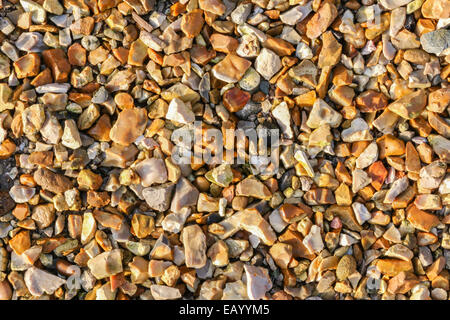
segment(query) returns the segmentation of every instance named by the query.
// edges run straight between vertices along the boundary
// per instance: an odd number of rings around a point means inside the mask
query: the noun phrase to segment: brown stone
[[[201,31],[204,23],[203,13],[201,9],[196,9],[191,11],[184,15],[183,16],[181,22],[181,29],[185,35],[189,38],[193,38],[197,36]]]
[[[358,108],[359,108],[361,112],[373,112],[385,109],[388,103],[388,99],[383,93],[372,90],[367,90],[359,95],[356,99],[356,104]]]
[[[219,52],[227,53],[234,53],[239,45],[239,41],[236,39],[230,36],[224,35],[219,33],[215,33],[211,35],[210,40],[213,49]]]
[[[127,146],[134,142],[139,136],[143,134],[146,127],[147,121],[147,111],[143,108],[134,108],[130,109],[124,109],[119,115],[117,120],[111,129],[110,134],[110,138],[115,142]]]
[[[272,37],[269,36],[265,42],[263,44],[264,47],[269,49],[275,52],[277,55],[282,56],[290,56],[295,50],[294,46],[290,43],[280,38],[276,38]]]
[[[40,66],[40,58],[38,54],[36,53],[29,53],[21,57],[13,63],[15,69],[16,75],[18,79],[23,79],[23,78],[36,76],[39,72]]]
[[[60,174],[55,173],[47,169],[43,168],[39,168],[39,169],[35,171],[33,177],[36,182],[42,189],[47,190],[54,193],[62,193],[72,188],[73,185],[70,179]]]
[[[247,92],[240,89],[236,87],[226,91],[223,96],[223,103],[226,108],[231,112],[236,112],[242,109],[247,103],[250,99],[251,95]]]
[[[233,83],[239,81],[251,65],[250,61],[233,54],[228,54],[225,58],[218,63],[212,68],[212,73],[216,79],[224,81],[228,83]]]
[[[52,71],[54,81],[62,83],[64,82],[68,82],[69,73],[71,72],[70,64],[68,60],[64,51],[58,48],[59,49],[51,49],[43,51],[42,55],[44,62]]]

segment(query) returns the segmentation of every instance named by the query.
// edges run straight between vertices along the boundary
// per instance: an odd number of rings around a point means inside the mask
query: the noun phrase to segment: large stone
[[[244,263],[244,269],[246,274],[247,284],[247,295],[249,299],[254,300],[258,300],[262,299],[265,295],[267,291],[269,291],[272,287],[272,282],[269,276],[268,270],[266,268],[248,265]]]
[[[206,251],[207,247],[206,242],[206,237],[203,232],[201,228],[197,225],[192,225],[184,227],[181,234],[181,238],[184,246],[185,256],[185,263],[188,268],[202,268],[206,263]]]
[[[136,165],[135,169],[137,173],[141,179],[141,183],[143,187],[148,187],[155,183],[160,184],[165,183],[168,177],[166,168],[165,163],[163,159],[153,158],[143,160]]]
[[[169,184],[164,184],[153,187],[143,189],[142,194],[145,200],[149,207],[153,209],[158,211],[163,212],[169,209],[170,204],[172,197],[173,191],[176,185],[172,183],[167,183]]]
[[[47,190],[54,193],[62,193],[72,188],[73,184],[70,179],[60,174],[55,173],[45,168],[40,168],[36,170],[33,177],[35,181],[42,189]]]
[[[314,103],[313,108],[312,108],[306,123],[308,127],[313,128],[317,128],[325,124],[329,124],[330,126],[334,128],[338,127],[342,120],[342,115],[338,112],[329,106],[325,101],[321,99],[317,99]]]
[[[194,187],[185,177],[181,177],[176,186],[175,193],[171,203],[171,211],[178,212],[183,208],[192,206],[196,205],[198,200],[199,192],[196,187]]]
[[[255,61],[255,69],[264,79],[269,80],[280,70],[282,66],[280,57],[275,53],[271,49],[263,48],[260,53],[257,57]]]
[[[131,109],[126,109],[121,112],[120,113],[110,132],[110,137],[113,141],[122,145],[127,146],[134,142],[137,138],[143,134],[148,120],[147,115],[145,108],[133,108]]]
[[[184,124],[188,124],[194,122],[195,118],[195,116],[193,112],[189,106],[185,104],[182,100],[178,98],[173,98],[175,99],[172,99],[168,107],[168,109],[166,115],[166,119],[174,121],[180,123]]]
[[[123,271],[122,264],[122,253],[121,249],[112,249],[114,250],[104,252],[96,256],[88,261],[87,264],[91,272],[97,279],[101,279],[106,278],[119,273]]]
[[[222,81],[229,83],[234,83],[240,80],[251,65],[251,62],[234,54],[229,54],[212,68],[212,73],[214,77]]]
[[[450,30],[446,29],[439,29],[439,30],[428,32],[421,35],[420,40],[422,47],[426,52],[434,54],[438,56],[442,55],[444,51],[449,51],[447,50],[450,46]],[[447,8],[450,8],[448,5]]]
[[[238,183],[236,187],[236,195],[241,196],[252,197],[265,200],[269,200],[272,195],[268,188],[260,181],[254,176],[250,176]]]
[[[66,283],[65,280],[50,273],[37,268],[33,266],[25,272],[24,279],[26,285],[30,293],[34,296],[40,296],[46,293],[51,295],[60,287]]]

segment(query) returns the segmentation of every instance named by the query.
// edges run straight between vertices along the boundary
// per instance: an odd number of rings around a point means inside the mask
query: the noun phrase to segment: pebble
[[[255,69],[264,79],[269,80],[281,69],[281,60],[278,55],[277,55],[271,50],[264,48],[262,48],[260,53],[257,57],[255,61]]]

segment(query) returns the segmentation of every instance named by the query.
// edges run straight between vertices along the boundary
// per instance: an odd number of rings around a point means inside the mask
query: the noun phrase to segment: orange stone
[[[204,46],[195,45],[191,48],[190,52],[192,61],[200,65],[205,65],[212,59],[216,57],[216,51],[214,50],[209,50]]]
[[[185,35],[189,38],[193,38],[197,36],[201,31],[204,23],[203,13],[201,9],[196,9],[189,12],[182,17],[181,25],[181,29]]]
[[[285,40],[278,38],[271,37],[269,36],[265,42],[263,44],[264,47],[269,49],[275,52],[277,55],[282,56],[288,56],[292,54],[295,50],[294,46]]]
[[[281,206],[279,210],[281,216],[284,221],[288,223],[292,223],[301,220],[306,216],[310,217],[313,213],[309,206],[306,205],[302,203],[299,203],[295,205],[287,203]]]
[[[381,161],[377,161],[371,165],[370,166],[367,172],[369,176],[372,180],[371,184],[377,191],[381,190],[381,189],[388,174],[388,172],[384,165]]]
[[[236,87],[233,88],[225,92],[223,96],[223,103],[227,110],[231,112],[236,112],[242,109],[247,103],[250,99],[251,95],[247,92],[240,89]]]
[[[48,68],[52,70],[53,77],[55,82],[63,83],[64,82],[68,82],[68,76],[71,71],[71,67],[65,53],[62,49],[58,48],[59,49],[51,49],[43,51],[42,54],[44,61]]]
[[[234,53],[239,45],[239,41],[236,39],[230,36],[224,35],[219,33],[215,33],[211,35],[210,40],[212,46],[214,50],[225,53]]]
[[[1,160],[9,158],[15,151],[16,147],[16,145],[9,139],[5,139],[0,146],[0,158]]]
[[[424,211],[419,209],[413,204],[407,208],[406,212],[407,216],[407,220],[417,229],[423,231],[429,232],[432,228],[439,224],[440,222],[439,218],[435,215]]]
[[[79,43],[73,43],[68,49],[67,53],[69,62],[71,65],[80,66],[84,66],[86,63],[86,49],[82,47]]]
[[[382,259],[384,260],[379,260],[376,264],[377,268],[381,273],[386,275],[390,277],[393,277],[397,275],[401,272],[413,272],[413,266],[411,262],[412,261],[407,261],[396,259]]]
[[[405,151],[405,143],[401,140],[390,134],[386,134],[376,140],[377,143],[379,148],[379,159],[383,159],[389,156],[397,156],[404,155]]]
[[[14,251],[17,255],[20,255],[25,251],[31,247],[31,242],[30,238],[29,231],[22,231],[18,233],[10,240],[9,241],[9,245]]]
[[[40,66],[40,58],[38,54],[36,53],[29,53],[21,57],[13,63],[18,80],[19,79],[23,79],[23,78],[36,76],[39,72]]]
[[[125,92],[120,92],[115,95],[114,100],[117,105],[119,109],[133,108],[134,106],[134,102],[133,97],[129,94]]]
[[[372,90],[367,90],[359,95],[356,99],[356,104],[358,108],[359,108],[361,112],[374,112],[385,109],[388,103],[388,99],[383,93]]]
[[[110,137],[111,123],[110,118],[107,114],[103,114],[98,120],[96,124],[92,127],[89,129],[88,134],[96,140],[99,141],[110,141]]]

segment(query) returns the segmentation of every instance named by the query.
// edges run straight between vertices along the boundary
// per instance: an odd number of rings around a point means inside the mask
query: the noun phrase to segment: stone
[[[361,118],[355,118],[351,123],[351,124],[350,128],[344,129],[341,133],[341,137],[344,142],[370,141],[374,139],[373,138],[370,132],[370,129],[367,123]]]
[[[182,100],[178,98],[173,98],[175,99],[172,99],[168,107],[168,109],[166,115],[165,114],[166,119],[174,121],[178,123],[187,124],[191,123],[195,121],[195,116],[193,112],[189,106],[185,104]]]
[[[375,141],[374,141],[369,144],[359,156],[356,160],[356,168],[361,169],[363,169],[373,164],[378,158],[378,146]]]
[[[298,5],[290,9],[285,11],[281,14],[280,15],[280,19],[284,24],[291,25],[295,25],[299,22],[301,21],[308,16],[308,14],[312,11],[311,4],[312,3],[307,3],[306,5],[302,6],[303,5]]]
[[[174,212],[179,212],[185,207],[189,207],[197,204],[199,193],[196,187],[194,187],[185,177],[181,177],[177,184],[176,183],[175,193],[172,199],[170,210]]]
[[[38,54],[36,53],[29,53],[21,57],[13,63],[16,75],[18,79],[24,79],[22,78],[32,77],[36,76],[39,72],[40,64],[40,58]]]
[[[130,109],[125,109],[120,112],[116,122],[114,124],[110,132],[110,138],[115,142],[122,145],[127,146],[134,142],[137,138],[143,134],[147,124],[147,111],[143,108],[134,108]]]
[[[207,250],[206,242],[206,238],[201,228],[197,225],[191,225],[183,228],[181,235],[181,237],[184,247],[186,263],[186,266],[190,268],[202,268],[206,263],[206,248]]]
[[[182,229],[187,219],[191,213],[191,210],[187,208],[183,208],[180,212],[173,212],[168,214],[161,223],[163,230],[174,233],[179,233]]]
[[[226,9],[226,7],[221,0],[199,0],[198,2],[200,9],[204,10],[217,15],[220,16],[224,14]]]
[[[58,83],[68,82],[69,73],[71,72],[71,67],[69,62],[65,53],[62,49],[49,49],[51,50],[46,50],[42,52],[42,56],[45,64],[51,69],[54,81]]]
[[[47,190],[54,193],[62,193],[72,188],[73,185],[70,179],[60,174],[55,173],[45,168],[40,168],[35,171],[33,177],[35,181],[42,189]]]
[[[336,65],[340,60],[342,50],[342,46],[336,39],[333,35],[331,31],[328,31],[322,34],[322,48],[319,55],[318,66],[321,69],[328,66],[332,67]]]
[[[322,240],[321,233],[321,228],[315,225],[313,225],[310,230],[310,231],[303,241],[304,246],[311,252],[317,253],[321,252],[324,248],[324,244]]]
[[[342,117],[339,113],[329,106],[326,102],[321,99],[317,99],[312,108],[306,123],[308,127],[313,128],[317,128],[325,124],[329,124],[333,128],[337,127],[341,123]]]
[[[250,176],[238,183],[236,187],[236,195],[241,196],[252,197],[265,200],[269,200],[272,196],[272,194],[267,187],[254,176]]]
[[[436,0],[426,0],[423,4],[421,8],[421,10],[423,17],[427,18],[438,19],[448,19],[450,16],[450,8],[445,4],[447,3]]]
[[[46,20],[46,12],[43,7],[39,4],[30,0],[20,0],[20,3],[23,8],[25,12],[31,12],[31,21],[37,24],[43,24]]]
[[[352,191],[353,193],[357,193],[357,192],[371,183],[371,179],[366,172],[360,169],[355,169],[352,173]]]
[[[255,69],[264,79],[269,80],[280,70],[282,66],[281,64],[281,60],[278,55],[271,50],[266,48],[262,48],[260,53],[257,57],[255,61]]]
[[[218,166],[209,171],[205,174],[205,178],[209,181],[216,184],[221,187],[227,188],[233,179],[233,173],[229,164],[222,164]]]
[[[270,279],[267,269],[260,267],[244,264],[244,269],[246,274],[247,282],[247,296],[252,300],[258,300],[262,299],[265,295],[267,291],[269,291],[272,287],[272,282]]]
[[[393,182],[391,187],[385,196],[384,203],[392,203],[396,197],[406,190],[409,185],[408,179],[407,176],[405,176]]]
[[[352,255],[344,255],[339,261],[337,265],[336,272],[336,276],[338,280],[343,281],[345,280],[356,271],[357,265],[355,259]]]
[[[82,145],[82,141],[76,124],[74,120],[70,119],[69,120],[65,120],[64,125],[64,130],[61,139],[62,144],[67,147],[73,149],[77,149],[81,147]]]
[[[236,39],[230,36],[225,35],[218,33],[213,33],[210,37],[210,42],[214,50],[220,52],[226,53],[226,54],[235,52],[239,45],[239,41]]]
[[[66,283],[66,280],[65,280],[50,273],[32,266],[25,272],[24,277],[25,284],[29,292],[34,296],[41,296],[45,293],[51,295],[60,287]]]
[[[223,95],[223,103],[227,110],[231,112],[237,112],[243,109],[244,107],[250,99],[251,96],[250,93],[244,91],[236,87],[226,91]]]
[[[55,209],[53,205],[54,204],[47,204],[43,205],[39,205],[33,208],[31,217],[36,223],[39,229],[44,229],[48,227],[54,222],[55,218]]]
[[[87,262],[87,266],[89,267],[90,271],[95,277],[97,279],[101,279],[106,278],[119,273],[123,271],[122,264],[122,251],[119,249],[112,249],[114,250],[104,252],[92,258]]]
[[[420,42],[424,51],[439,56],[446,52],[450,45],[450,30],[446,29],[441,29],[425,33],[420,36]],[[434,1],[437,2],[439,1]]]
[[[148,187],[156,183],[161,184],[167,182],[167,170],[163,159],[151,158],[143,160],[136,165],[135,169],[137,173],[141,179],[141,185],[144,187]]]
[[[353,212],[354,212],[356,219],[360,225],[363,225],[364,223],[372,218],[371,213],[369,212],[364,204],[357,202],[353,202],[355,203],[352,203]]]
[[[174,188],[175,188],[175,184],[171,183],[167,183],[152,187],[149,187],[142,190],[142,194],[146,202],[151,209],[156,210],[162,212],[168,210],[171,201]]]
[[[181,298],[181,294],[179,289],[178,288],[174,288],[163,285],[152,285],[151,284],[150,289],[152,296],[155,300],[175,300]]]
[[[419,209],[413,204],[408,207],[406,211],[407,219],[416,229],[423,231],[428,232],[434,227],[440,223],[439,219],[436,215],[423,211]]]
[[[35,188],[31,188],[24,186],[19,185],[15,185],[10,189],[9,194],[13,200],[17,203],[25,203],[29,201],[35,194]]]
[[[203,14],[201,10],[197,9],[191,11],[184,15],[183,15],[181,23],[181,29],[185,35],[189,38],[193,38],[197,36],[201,31],[204,23]]]
[[[318,38],[321,34],[325,32],[326,30],[331,24],[335,19],[337,17],[338,13],[337,9],[335,5],[329,2],[325,2],[317,11],[308,22],[306,25],[306,34],[308,38],[313,39]]]
[[[413,271],[413,266],[411,262],[409,261],[405,261],[397,259],[384,259],[382,260],[378,260],[376,264],[377,269],[383,274],[384,274],[390,277],[393,277],[397,275],[402,272],[409,272]]]

